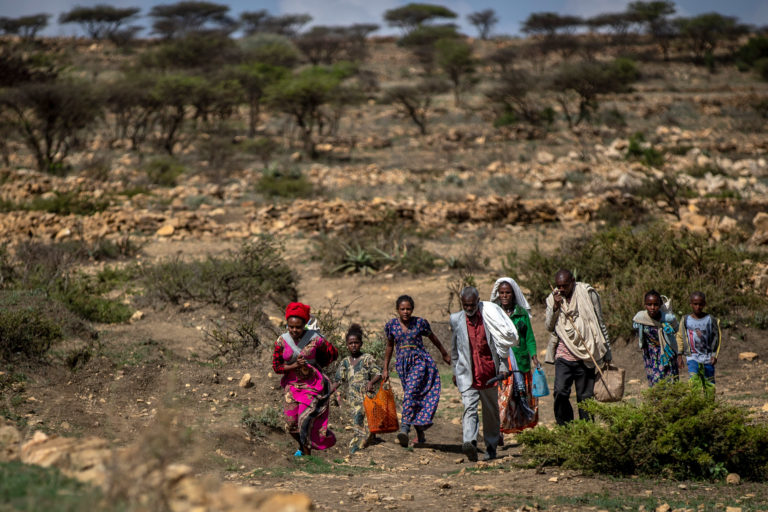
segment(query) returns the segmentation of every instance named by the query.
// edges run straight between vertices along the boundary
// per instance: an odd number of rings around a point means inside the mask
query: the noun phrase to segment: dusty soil
[[[212,350],[203,333],[220,311],[189,308],[167,308],[160,310],[145,309],[145,318],[129,325],[99,326],[101,349],[96,357],[74,372],[60,364],[21,369],[28,378],[22,390],[5,397],[6,405],[26,420],[29,431],[40,429],[68,436],[101,436],[120,446],[158,435],[159,416],[172,413],[184,419],[191,439],[182,457],[200,474],[264,488],[304,492],[313,498],[319,510],[371,510],[379,508],[402,510],[447,509],[500,510],[528,506],[559,510],[653,506],[667,502],[676,506],[706,504],[708,510],[721,503],[759,509],[768,498],[765,486],[748,483],[733,487],[722,484],[599,477],[548,467],[530,468],[511,435],[494,463],[468,463],[460,452],[460,425],[461,405],[456,388],[451,384],[449,367],[440,363],[443,391],[434,427],[428,431],[427,445],[404,449],[394,442],[394,435],[383,435],[380,442],[350,457],[345,450],[351,434],[345,427],[345,402],[332,409],[331,426],[340,440],[334,448],[299,462],[292,455],[295,445],[285,433],[263,426],[249,432],[241,421],[244,414],[280,409],[279,379],[271,373],[269,339],[257,352],[222,363],[210,363],[204,356]],[[451,342],[447,322],[448,285],[457,279],[455,272],[447,271],[416,278],[402,274],[324,278],[317,263],[306,261],[298,241],[288,242],[287,256],[300,273],[301,300],[325,308],[334,301],[347,308],[343,322],[361,321],[369,333],[376,333],[393,314],[393,299],[403,292],[415,296],[417,314],[429,319],[445,345]],[[740,362],[737,353],[747,350],[765,354],[766,333],[737,327],[726,331],[723,352],[718,364],[718,394],[725,399],[754,409],[757,416],[768,417],[764,404],[768,401],[768,374],[764,361]],[[481,240],[473,233],[459,234],[460,245],[469,248],[483,244],[482,254],[504,254],[513,247],[525,251],[535,243],[554,244],[562,233],[554,229],[550,232],[502,231],[494,238]],[[633,342],[617,342],[614,360],[628,371],[627,399],[637,398],[646,386],[641,358]],[[189,251],[217,252],[227,247],[216,244],[156,242],[145,247],[145,258],[151,259]],[[545,337],[542,305],[534,306],[533,327],[542,350]],[[548,396],[540,401],[540,423],[553,424],[552,399]],[[477,275],[483,297],[488,294],[497,272]],[[244,373],[250,373],[255,385],[247,390],[237,386]],[[444,249],[457,250],[455,242],[445,242]],[[554,368],[545,367],[551,386]],[[500,261],[491,261],[491,268],[500,267]]]

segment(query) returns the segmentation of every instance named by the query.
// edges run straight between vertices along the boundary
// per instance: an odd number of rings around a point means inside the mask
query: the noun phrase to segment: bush
[[[106,299],[100,295],[106,291],[90,278],[84,275],[76,275],[68,279],[63,279],[58,282],[58,287],[52,295],[71,311],[81,317],[89,321],[103,323],[121,323],[127,321],[133,313],[133,309],[128,305],[116,300]]]
[[[638,132],[630,136],[626,156],[627,159],[635,159],[640,161],[645,165],[651,167],[662,167],[664,164],[664,154],[645,143],[644,135],[640,132]]]
[[[0,310],[0,358],[6,361],[19,354],[29,358],[37,359],[46,354],[54,341],[59,340],[62,336],[61,328],[52,320],[39,314],[39,312],[25,309],[19,310]]]
[[[590,283],[600,291],[605,319],[612,337],[619,335],[630,337],[634,335],[630,320],[642,306],[642,298],[646,291],[654,289],[673,299],[673,307],[678,316],[687,310],[688,296],[697,289],[707,294],[709,311],[716,316],[732,318],[750,318],[755,311],[765,311],[766,300],[751,287],[750,282],[754,264],[750,262],[760,260],[761,256],[747,252],[742,248],[726,244],[713,244],[705,237],[686,232],[674,232],[661,224],[643,228],[622,227],[605,229],[587,237],[563,241],[561,249],[546,254],[537,247],[525,257],[519,259],[515,252],[508,253],[504,267],[506,275],[516,276],[518,282],[530,290],[533,301],[542,302],[551,291],[555,272],[561,268],[571,269],[577,280]]]
[[[185,167],[173,157],[158,157],[149,162],[145,169],[147,177],[150,183],[161,186],[170,187],[177,185],[177,178],[185,172]]]
[[[754,422],[747,411],[714,398],[712,393],[693,388],[685,383],[663,382],[644,392],[644,400],[638,404],[627,402],[608,404],[592,401],[582,402],[581,407],[593,415],[596,421],[576,421],[551,429],[540,427],[520,433],[517,438],[524,446],[524,452],[541,464],[558,464],[564,467],[612,475],[645,475],[653,477],[663,476],[678,479],[722,479],[730,472],[735,472],[747,479],[762,481],[768,479],[768,425]]]
[[[143,268],[141,278],[146,289],[147,296],[165,302],[179,304],[189,300],[231,308],[262,299],[271,299],[281,306],[297,297],[296,280],[293,272],[283,259],[280,246],[270,238],[260,238],[256,241],[244,244],[239,250],[229,251],[225,257],[209,257],[203,260],[183,261],[177,258],[152,266]]]
[[[312,184],[299,169],[278,170],[277,168],[271,167],[265,169],[261,178],[258,183],[258,192],[270,197],[284,197],[288,198],[305,197],[311,195],[313,188]]]
[[[241,418],[241,422],[251,436],[258,437],[263,436],[263,427],[267,427],[270,430],[279,431],[283,431],[285,422],[283,412],[273,406],[266,406],[255,414],[243,407],[243,413]]]

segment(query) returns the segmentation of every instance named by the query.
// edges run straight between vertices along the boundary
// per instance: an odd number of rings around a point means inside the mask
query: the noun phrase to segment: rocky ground
[[[589,233],[616,222],[657,220],[728,243],[746,244],[758,251],[768,242],[768,142],[762,121],[751,118],[745,104],[768,93],[768,85],[729,69],[714,75],[689,65],[648,64],[645,78],[632,93],[605,97],[601,103],[624,113],[628,128],[596,124],[569,131],[562,126],[533,140],[518,130],[493,128],[479,108],[482,96],[472,96],[467,109],[454,109],[448,96],[439,100],[430,135],[421,138],[390,106],[374,104],[357,109],[340,131],[356,135],[323,141],[320,161],[308,162],[289,151],[283,163],[300,167],[315,189],[309,198],[276,201],[258,193],[262,167],[252,161],[215,180],[203,161],[175,187],[147,186],[138,155],[114,149],[108,179],[95,177],[87,171],[103,145],[74,157],[81,172],[63,179],[31,171],[23,151],[14,152],[11,168],[2,170],[0,235],[11,248],[24,241],[131,240],[143,247],[135,261],[148,264],[177,256],[188,258],[219,253],[267,232],[285,244],[285,257],[297,274],[300,299],[316,308],[344,310],[342,323],[359,322],[374,335],[393,314],[393,299],[405,292],[416,298],[416,314],[428,318],[444,343],[448,343],[449,288],[460,276],[449,264],[419,277],[388,270],[368,275],[332,275],[310,254],[319,237],[393,221],[409,231],[429,250],[446,258],[469,254],[487,262],[474,274],[485,299],[507,253],[525,254],[535,246],[554,250],[564,237]],[[511,435],[496,462],[471,464],[460,454],[460,401],[446,365],[441,366],[444,394],[427,445],[403,450],[390,435],[351,458],[346,452],[345,403],[333,408],[330,423],[340,439],[335,448],[303,460],[293,459],[294,444],[270,418],[282,407],[279,380],[270,370],[269,340],[241,358],[211,359],[212,347],[204,334],[224,312],[214,307],[150,305],[135,300],[139,293],[125,297],[141,312],[126,324],[98,325],[99,347],[94,357],[74,371],[55,358],[45,364],[0,368],[0,376],[25,375],[2,393],[6,421],[22,428],[0,430],[6,457],[56,465],[69,473],[101,485],[116,496],[131,496],[124,483],[132,480],[148,505],[172,504],[175,509],[246,510],[333,510],[590,510],[765,510],[768,497],[765,484],[695,482],[594,476],[548,467],[530,467]],[[718,368],[717,396],[751,409],[758,420],[768,419],[767,334],[741,324],[727,329]],[[636,399],[646,386],[640,354],[630,340],[616,344],[615,361],[628,370],[627,399]],[[103,204],[92,214],[58,214],[23,206],[64,196]],[[631,134],[644,132],[645,146],[663,154],[663,171],[627,157]],[[661,180],[670,173],[689,191],[673,200],[642,193],[645,180]],[[533,322],[540,348],[544,349],[543,308],[535,304]],[[374,58],[375,69],[402,64],[390,51]],[[541,424],[554,423],[550,396],[540,402]],[[768,293],[768,270],[756,273],[753,285]],[[277,332],[281,312],[275,305],[267,311]],[[243,418],[261,418],[249,429]]]

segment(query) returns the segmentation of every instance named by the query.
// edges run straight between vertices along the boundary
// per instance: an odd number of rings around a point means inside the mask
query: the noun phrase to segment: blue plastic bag
[[[537,398],[548,396],[550,393],[545,374],[541,368],[541,366],[537,366],[533,373],[532,380],[532,395]]]

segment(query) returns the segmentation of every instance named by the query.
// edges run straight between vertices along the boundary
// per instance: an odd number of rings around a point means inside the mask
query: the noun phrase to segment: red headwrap
[[[292,302],[287,306],[285,314],[286,320],[290,317],[297,317],[303,319],[305,323],[309,321],[310,317],[310,306],[299,302]]]

